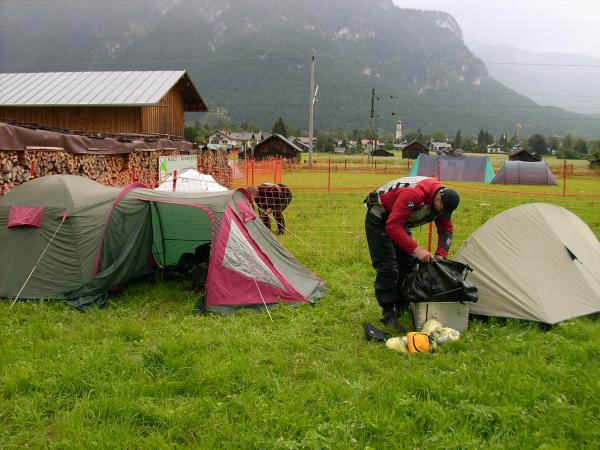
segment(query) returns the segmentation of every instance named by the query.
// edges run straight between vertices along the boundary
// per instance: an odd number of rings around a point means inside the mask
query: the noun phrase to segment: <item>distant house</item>
[[[430,146],[431,150],[438,154],[439,155],[448,155],[452,153],[452,145],[446,142],[431,142]]]
[[[234,132],[226,130],[219,130],[209,135],[208,138],[209,143],[229,146],[231,148],[238,149],[242,151],[245,151],[251,148],[254,143],[264,140],[267,137],[271,135],[264,132]]]
[[[0,74],[0,119],[17,123],[34,123],[42,127],[59,130],[113,134],[157,134],[184,137],[184,112],[207,112],[207,107],[186,71],[176,71],[129,71],[4,73]]]
[[[226,131],[215,131],[208,136],[208,143],[218,145],[227,146],[231,148],[235,145],[235,140],[229,137]]]
[[[303,150],[295,144],[283,136],[278,134],[274,134],[255,145],[253,149],[253,155],[256,160],[261,160],[279,157],[283,159],[294,160],[294,161],[299,160],[301,154]]]
[[[536,153],[532,153],[520,147],[515,147],[509,154],[509,160],[515,161],[538,162],[542,160]]]
[[[419,154],[423,154],[428,155],[429,153],[429,149],[418,141],[414,140],[407,144],[406,144],[402,150],[402,159],[417,159]]]
[[[499,144],[493,143],[494,144],[489,144],[486,149],[487,153],[505,154],[503,153],[505,153],[501,146]]]
[[[334,148],[334,153],[341,154],[345,154],[347,150],[345,147],[338,146]]]
[[[308,151],[310,147],[309,146],[309,140],[308,138],[304,139],[302,137],[298,137],[293,140],[293,143],[304,151]]]

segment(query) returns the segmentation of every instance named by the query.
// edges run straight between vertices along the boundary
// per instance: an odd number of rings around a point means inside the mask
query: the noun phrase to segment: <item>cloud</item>
[[[508,45],[538,52],[558,52],[585,53],[600,57],[600,28],[597,23],[600,12],[600,1],[596,0],[463,0],[393,0],[396,5],[404,8],[431,9],[448,12],[453,15],[461,26],[467,44],[477,44]]]

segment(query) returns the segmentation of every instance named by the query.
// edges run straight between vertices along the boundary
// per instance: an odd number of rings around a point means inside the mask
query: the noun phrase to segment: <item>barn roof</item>
[[[272,135],[266,138],[260,142],[255,145],[258,146],[268,141],[273,139],[277,139],[281,140],[298,152],[304,152],[304,150],[284,136],[279,134],[272,134]]]
[[[190,78],[184,70],[178,71],[120,71],[74,72],[14,73],[0,73],[0,106],[24,106],[28,107],[41,106],[151,106],[155,105],[176,85],[180,82],[184,99],[184,110],[189,111],[206,111],[207,107]]]

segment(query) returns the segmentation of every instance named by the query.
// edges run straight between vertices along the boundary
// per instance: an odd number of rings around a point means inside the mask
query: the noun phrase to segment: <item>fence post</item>
[[[30,163],[30,168],[29,179],[35,178],[35,160],[31,160]]]
[[[428,228],[428,251],[431,252],[432,248],[433,225],[433,224],[434,223],[430,222],[429,221]],[[438,158],[437,165],[437,178],[440,183],[441,181],[441,176],[440,163]]]
[[[331,158],[329,158],[328,161],[328,191],[332,190],[331,189]]]
[[[276,185],[278,181],[277,178],[277,157],[278,159],[277,155],[273,160],[273,181]]]
[[[251,162],[251,175],[252,185],[255,185],[254,168],[255,170],[255,159],[253,158]]]
[[[566,194],[566,189],[567,171],[567,165],[566,160],[567,159],[563,160],[563,190],[562,195],[565,196]]]
[[[176,192],[177,174],[177,170],[174,170],[173,175],[173,182],[172,191],[175,192]]]

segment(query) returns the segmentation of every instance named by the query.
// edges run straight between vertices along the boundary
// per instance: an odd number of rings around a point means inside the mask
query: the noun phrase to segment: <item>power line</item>
[[[306,54],[284,55],[275,55],[260,54],[256,55],[232,56],[217,56],[197,58],[168,59],[152,60],[128,60],[98,61],[94,62],[90,61],[75,61],[59,63],[22,63],[0,62],[0,65],[9,66],[35,66],[39,67],[50,66],[66,66],[79,65],[83,66],[108,65],[133,64],[163,64],[215,61],[259,60],[290,59],[305,59],[308,63],[313,55]],[[528,63],[504,61],[505,62],[484,61],[484,65],[502,65],[525,66],[558,67],[591,68],[600,68],[600,64],[568,64],[546,63]],[[377,56],[369,56],[360,58],[361,62],[370,60],[374,60],[381,63],[396,55],[381,55]],[[321,54],[316,57],[326,59],[332,59],[347,60],[348,56],[338,55],[331,55]]]
[[[596,64],[566,64],[544,63],[532,63],[510,62],[488,62],[484,61],[484,64],[495,65],[503,65],[526,66],[531,66],[554,67],[567,67],[588,68],[600,68],[600,65]]]
[[[507,91],[485,91],[456,88],[438,88],[425,91],[429,94],[446,91],[459,93],[464,92],[480,95],[507,95]],[[579,95],[563,93],[525,92],[518,92],[513,90],[514,93],[524,96],[536,96],[559,97],[579,98],[600,99],[600,96],[588,95]],[[320,83],[320,86],[325,87],[353,88],[360,89],[372,89],[374,85],[350,84],[328,83]],[[408,91],[412,92],[420,90],[418,87],[392,86],[382,86],[376,85],[375,88],[379,91]],[[209,89],[202,89],[202,93],[217,91],[233,92],[231,88],[223,87],[224,88],[214,87]],[[287,84],[286,88],[304,88],[304,85],[294,84]],[[245,88],[239,88],[238,91],[245,91]]]

